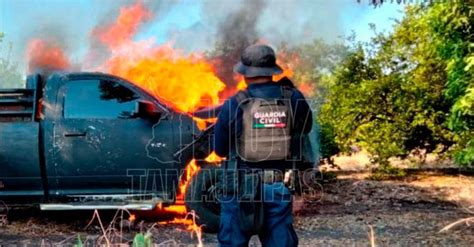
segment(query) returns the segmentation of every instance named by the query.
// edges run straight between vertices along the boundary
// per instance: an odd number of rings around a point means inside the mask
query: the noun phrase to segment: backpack
[[[281,86],[281,97],[268,99],[251,97],[248,91],[240,91],[236,96],[237,101],[243,113],[242,118],[242,131],[240,135],[237,139],[237,153],[240,158],[246,161],[253,162],[277,160],[284,160],[291,157],[291,148],[293,115],[290,102],[293,91],[290,87]]]

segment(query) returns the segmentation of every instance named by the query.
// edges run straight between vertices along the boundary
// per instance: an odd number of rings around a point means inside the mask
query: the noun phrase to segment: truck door
[[[54,178],[50,177],[50,181],[56,181],[56,188],[52,188],[51,194],[69,195],[96,194],[165,193],[164,180],[161,170],[173,167],[173,136],[172,125],[167,117],[168,111],[162,107],[162,114],[157,118],[145,118],[136,116],[138,101],[149,100],[131,87],[123,84],[119,81],[94,79],[68,80],[61,90],[58,100],[62,97],[63,115],[55,125],[54,130],[54,160],[48,169]],[[149,175],[153,175],[153,190],[146,186],[141,179]],[[151,143],[155,149],[159,148],[159,158],[150,156],[149,151]],[[149,189],[139,191],[145,187]]]

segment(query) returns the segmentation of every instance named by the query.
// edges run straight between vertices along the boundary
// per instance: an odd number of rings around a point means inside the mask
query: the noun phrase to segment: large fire
[[[217,105],[227,96],[231,93],[246,87],[245,83],[242,79],[236,88],[226,89],[224,84],[216,75],[216,71],[212,64],[203,54],[197,53],[186,55],[182,52],[173,48],[170,43],[158,45],[153,39],[137,40],[133,39],[142,24],[153,17],[153,13],[139,0],[135,4],[121,8],[119,15],[114,22],[96,27],[91,33],[91,41],[95,44],[99,44],[107,49],[108,58],[99,65],[95,65],[92,69],[122,77],[130,81],[178,111],[186,113],[191,113],[199,108]],[[46,68],[52,70],[65,70],[70,69],[71,63],[59,46],[52,45],[42,40],[36,39],[30,41],[27,52],[27,57],[30,62],[30,70],[37,68]],[[184,193],[190,180],[200,169],[194,159],[186,166],[184,178],[179,187],[179,201],[182,202]],[[175,212],[186,213],[185,206],[180,203],[163,209]],[[286,66],[282,75],[273,79],[278,79],[284,76],[292,77],[294,69],[290,66]],[[205,120],[194,118],[201,129],[205,128],[208,124],[216,119]],[[222,159],[213,152],[205,161],[212,162],[217,162]],[[84,65],[88,66],[87,56]]]
[[[83,63],[85,67],[92,66],[91,69],[120,76],[134,83],[176,110],[181,112],[190,113],[200,108],[218,105],[226,98],[238,90],[246,88],[246,84],[240,76],[233,79],[239,82],[235,88],[226,88],[225,84],[216,75],[215,64],[202,53],[192,53],[188,55],[172,47],[172,43],[158,44],[153,39],[133,40],[140,26],[153,18],[153,13],[147,9],[143,2],[139,0],[135,4],[122,7],[118,16],[113,22],[97,26],[90,34],[92,43],[101,45],[107,50],[108,56],[100,65],[91,65],[89,60],[94,51],[90,50]],[[65,70],[70,69],[71,63],[60,46],[39,39],[35,39],[30,41],[27,51],[27,58],[30,63],[31,72],[36,68],[46,68],[50,70]],[[279,64],[283,66],[284,73],[274,77],[276,81],[283,77],[293,77],[295,68],[299,62],[299,57],[293,53],[279,51],[278,56]],[[297,84],[303,91],[312,92],[311,84],[305,83]]]
[[[212,65],[202,54],[195,53],[185,56],[179,51],[172,48],[170,44],[156,45],[153,40],[144,40],[136,41],[132,39],[136,33],[139,26],[152,17],[152,13],[148,10],[141,1],[137,1],[135,4],[121,8],[119,15],[114,22],[101,26],[96,27],[91,33],[91,40],[108,48],[109,58],[95,69],[104,72],[116,75],[127,79],[176,110],[185,113],[190,113],[199,108],[212,106],[220,104],[219,93],[225,88],[225,84],[218,78]],[[46,68],[50,70],[65,70],[70,69],[70,63],[60,46],[54,46],[43,40],[35,39],[30,42],[27,52],[31,70],[38,68]],[[191,179],[199,170],[196,160],[192,160],[186,167],[178,192],[176,205],[165,207],[158,207],[165,211],[185,215],[187,211],[183,202],[186,189]],[[194,118],[201,130],[217,119],[202,119]],[[218,162],[220,158],[214,153],[207,158],[208,162]],[[185,223],[189,226],[196,226],[191,224],[189,219],[183,220],[178,218],[173,221]]]
[[[192,112],[199,108],[206,107],[219,104],[219,92],[224,89],[225,84],[218,79],[214,74],[213,68],[201,58],[194,61],[190,58],[164,59],[157,55],[142,60],[130,67],[126,68],[120,68],[120,65],[111,64],[111,73],[128,79],[146,90],[153,95],[161,99],[169,105],[182,112]]]
[[[118,17],[113,23],[94,29],[91,37],[106,46],[109,50],[111,55],[99,69],[112,74],[120,76],[130,81],[166,103],[178,111],[190,113],[200,108],[219,104],[219,92],[225,88],[225,84],[215,75],[214,68],[206,60],[203,55],[195,53],[187,56],[182,55],[180,51],[172,48],[169,44],[157,45],[151,40],[134,41],[133,38],[141,24],[152,17],[152,13],[147,10],[141,1],[137,1],[134,5],[122,8]]]
[[[99,39],[102,43],[107,45],[112,48],[118,48],[122,45],[131,41],[131,40],[136,33],[138,28],[142,23],[151,18],[152,14],[145,7],[141,1],[137,1],[135,5],[123,7],[120,9],[120,13],[118,17],[114,23],[109,25],[104,26],[100,26],[94,29],[92,34]]]

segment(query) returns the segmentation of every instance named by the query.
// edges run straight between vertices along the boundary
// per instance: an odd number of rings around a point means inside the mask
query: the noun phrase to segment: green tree
[[[7,49],[7,54],[0,55],[0,88],[7,88],[20,87],[22,80],[22,76],[18,69],[17,65],[11,61],[10,57],[12,49],[12,44],[8,44]],[[4,37],[4,33],[0,33],[0,48],[2,48],[3,41]],[[2,50],[4,49],[0,49],[0,51]]]
[[[474,29],[474,6],[471,1],[457,1],[456,3],[438,4],[431,6],[426,13],[426,20],[432,33],[433,46],[435,47],[438,55],[445,63],[445,67],[447,79],[445,91],[445,95],[451,106],[450,110],[448,123],[449,127],[454,133],[454,139],[456,143],[454,147],[455,159],[459,164],[468,165],[474,164]]]
[[[425,6],[421,5],[407,7],[404,19],[396,25],[393,33],[386,35],[378,33],[370,44],[357,44],[353,46],[351,53],[324,84],[327,93],[326,102],[322,109],[320,121],[333,127],[337,142],[343,149],[354,143],[364,146],[373,156],[373,162],[388,167],[388,158],[395,156],[403,157],[415,149],[424,149],[428,151],[453,154],[458,164],[469,165],[474,162],[473,123],[473,109],[472,52],[473,44],[472,33],[473,9],[468,3],[459,1],[450,3],[436,3]]]
[[[348,54],[348,47],[342,43],[338,42],[330,44],[319,39],[316,39],[311,42],[295,46],[291,46],[285,43],[280,44],[279,49],[279,62],[283,65],[288,65],[293,70],[294,74],[292,79],[294,80],[295,84],[299,85],[305,83],[311,84],[314,89],[318,89],[318,85],[324,78],[324,76],[332,73]]]
[[[295,46],[291,46],[285,43],[280,44],[278,48],[279,58],[279,63],[284,66],[288,66],[293,71],[292,80],[296,86],[302,90],[311,101],[312,109],[317,117],[319,114],[320,108],[325,97],[324,87],[319,86],[323,81],[328,79],[340,63],[344,60],[348,53],[348,47],[342,43],[336,42],[330,44],[321,40],[317,39],[309,43],[305,43]],[[314,130],[319,131],[320,137],[319,141],[320,146],[321,158],[326,162],[332,162],[330,158],[340,151],[335,139],[335,135],[332,126],[325,123],[319,123],[318,118],[315,118],[315,125]]]

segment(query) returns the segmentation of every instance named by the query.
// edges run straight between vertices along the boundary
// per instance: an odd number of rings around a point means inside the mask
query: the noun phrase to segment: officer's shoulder
[[[230,104],[238,104],[248,98],[249,98],[249,94],[247,89],[242,89],[238,91],[232,96],[228,98]]]
[[[227,108],[231,108],[229,107],[234,106],[238,104],[238,102],[236,98],[236,95],[238,94],[235,94],[231,96],[226,99],[223,104],[223,107]]]
[[[290,92],[292,98],[297,97],[295,98],[299,98],[302,94],[301,93],[296,87],[287,85],[280,85],[280,86],[282,89]]]
[[[285,88],[289,88],[286,90],[291,90],[292,92],[292,98],[298,98],[296,99],[302,98],[304,99],[305,98],[303,94],[300,90],[295,87],[290,87],[284,86]]]

